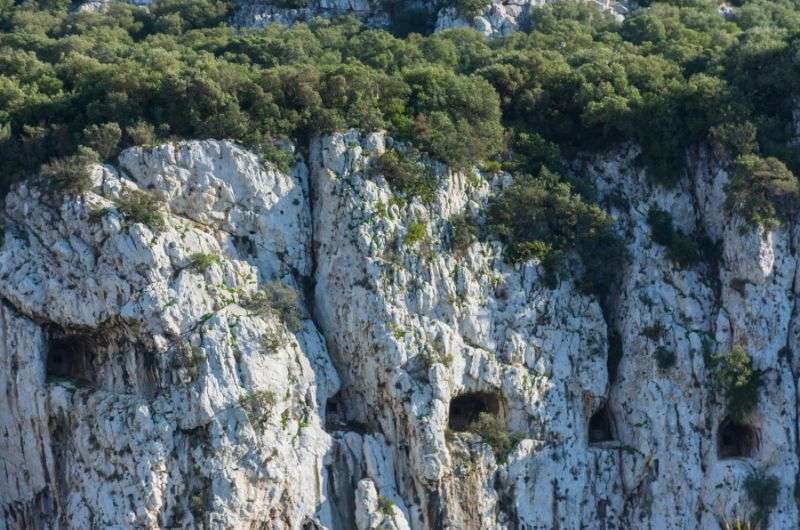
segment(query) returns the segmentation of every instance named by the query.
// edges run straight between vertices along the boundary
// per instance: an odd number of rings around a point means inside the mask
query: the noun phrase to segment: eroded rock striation
[[[454,219],[463,214],[480,217],[489,195],[511,183],[509,175],[460,172],[429,162],[440,184],[431,204],[399,196],[372,162],[392,142],[382,134],[349,132],[316,138],[288,174],[228,141],[189,141],[123,151],[116,166],[95,166],[92,192],[66,197],[45,194],[32,183],[18,185],[6,198],[0,259],[0,498],[2,530],[35,528],[572,529],[586,528],[713,529],[753,517],[760,510],[745,484],[753,475],[777,477],[777,502],[769,512],[768,529],[795,528],[800,519],[793,489],[798,474],[796,229],[754,230],[724,212],[724,167],[702,150],[692,154],[689,177],[672,189],[654,186],[644,177],[633,145],[574,166],[573,171],[591,183],[627,241],[629,254],[621,285],[602,303],[565,279],[553,287],[536,260],[514,266],[504,261],[502,244],[488,239],[455,244]],[[714,386],[710,359],[739,345],[749,354],[762,379],[755,411],[732,420]],[[717,259],[682,267],[652,237],[648,213],[654,206],[672,213],[677,230],[719,242]],[[515,442],[507,453],[494,450],[468,429],[480,411],[488,413]]]

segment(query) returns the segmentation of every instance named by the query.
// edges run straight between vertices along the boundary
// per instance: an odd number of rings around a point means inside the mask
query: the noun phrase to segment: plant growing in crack
[[[777,505],[778,496],[780,489],[780,483],[777,477],[766,474],[763,470],[751,473],[745,478],[744,487],[748,497],[755,507],[756,511],[751,522],[754,528],[767,528],[770,514]]]
[[[299,298],[295,289],[284,285],[276,281],[267,284],[241,301],[240,305],[252,314],[263,316],[274,316],[280,319],[290,331],[295,332],[302,330],[302,323],[299,305]]]
[[[267,330],[261,335],[260,342],[262,349],[266,352],[274,353],[288,344],[288,338],[279,330]]]
[[[393,516],[394,512],[395,503],[390,499],[382,495],[378,497],[378,511],[385,516]]]
[[[655,357],[658,368],[662,370],[666,370],[675,366],[677,358],[675,352],[672,350],[663,346],[658,346],[655,351]]]
[[[239,405],[246,413],[250,422],[254,425],[263,425],[270,417],[273,409],[277,402],[274,392],[270,390],[255,390],[241,396],[238,401]]]
[[[727,414],[734,420],[740,420],[757,407],[759,387],[763,384],[761,370],[753,369],[752,360],[743,347],[737,343],[728,353],[721,355],[710,355],[707,361],[712,372],[712,389],[724,395]]]
[[[161,232],[165,229],[166,225],[164,218],[160,210],[161,203],[152,193],[145,191],[130,189],[125,189],[115,203],[120,213],[130,222],[143,224],[156,234]]]
[[[213,265],[220,263],[220,257],[214,254],[197,252],[192,254],[187,268],[203,274]]]
[[[523,433],[509,432],[500,418],[490,413],[481,412],[476,420],[470,424],[467,430],[479,436],[483,441],[491,447],[497,459],[498,463],[502,464],[506,462],[509,454],[524,437]]]

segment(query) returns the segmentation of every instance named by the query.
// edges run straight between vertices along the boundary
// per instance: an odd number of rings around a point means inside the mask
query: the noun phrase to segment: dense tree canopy
[[[493,42],[466,28],[428,35],[367,29],[351,18],[246,31],[226,25],[234,6],[227,0],[156,0],[147,10],[115,2],[106,13],[76,12],[66,0],[0,0],[0,155],[4,162],[3,187],[22,177],[37,173],[56,188],[71,192],[84,178],[79,168],[88,160],[113,158],[122,147],[173,138],[232,138],[279,160],[278,140],[289,137],[303,147],[314,134],[345,128],[382,129],[412,144],[414,151],[459,167],[479,163],[519,173],[528,189],[515,188],[497,201],[525,200],[556,209],[554,218],[532,216],[506,219],[502,233],[523,256],[541,253],[540,242],[554,249],[590,248],[582,229],[595,230],[594,243],[609,235],[608,222],[573,177],[571,190],[560,185],[565,160],[630,141],[642,147],[641,161],[653,181],[670,186],[682,178],[688,148],[707,143],[732,173],[728,207],[757,225],[772,226],[793,214],[798,190],[796,175],[800,164],[793,119],[800,88],[800,0],[740,0],[729,15],[723,15],[713,0],[654,0],[621,23],[587,3],[560,2],[533,12],[530,29]],[[445,1],[467,15],[480,11],[485,1]],[[397,1],[383,0],[387,9],[399,9]],[[401,160],[386,160],[401,169]]]

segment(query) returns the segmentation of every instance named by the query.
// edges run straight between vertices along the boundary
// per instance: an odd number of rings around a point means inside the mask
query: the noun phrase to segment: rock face
[[[463,18],[455,9],[438,0],[416,0],[394,4],[373,0],[310,0],[301,7],[287,7],[285,2],[253,1],[240,1],[233,20],[234,24],[247,27],[263,27],[271,23],[290,24],[309,21],[316,17],[328,18],[345,15],[361,18],[368,26],[383,27],[396,24],[405,25],[410,12],[415,24],[413,30],[418,31],[425,26],[424,20],[429,19],[431,28],[437,31],[461,27],[471,27],[490,37],[506,36],[528,23],[531,9],[546,4],[546,0],[494,0],[477,16],[470,20]],[[587,0],[618,17],[623,17],[628,11],[627,1],[597,0]]]
[[[431,204],[400,198],[371,164],[389,142],[382,134],[344,133],[316,139],[288,175],[229,141],[192,141],[124,151],[116,167],[96,166],[91,192],[66,198],[47,195],[33,185],[19,185],[6,198],[0,265],[0,529],[57,528],[486,529],[721,529],[758,512],[744,483],[755,474],[778,477],[777,504],[770,514],[768,529],[797,528],[800,518],[793,492],[798,470],[798,403],[797,232],[794,226],[762,234],[723,213],[725,171],[705,152],[692,154],[689,178],[673,189],[653,187],[638,168],[634,146],[588,161],[573,169],[593,184],[628,242],[629,257],[620,288],[602,305],[566,280],[549,288],[537,263],[508,265],[499,242],[456,242],[453,220],[461,214],[479,215],[489,194],[509,184],[509,176],[456,173],[431,162],[441,186]],[[735,423],[726,417],[722,399],[711,390],[709,357],[743,345],[763,377],[756,411]],[[669,211],[683,233],[705,234],[722,245],[718,260],[680,268],[653,239],[646,215],[653,205]],[[511,433],[520,441],[505,455],[464,430],[482,410],[497,419],[496,434]],[[675,364],[658,363],[666,350]]]

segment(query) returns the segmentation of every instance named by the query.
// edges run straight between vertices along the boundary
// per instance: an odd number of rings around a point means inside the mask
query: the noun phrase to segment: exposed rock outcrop
[[[409,2],[382,2],[378,0],[311,0],[301,7],[287,7],[280,2],[258,1],[242,1],[238,6],[233,21],[236,25],[247,27],[263,27],[274,22],[286,25],[309,21],[316,17],[329,18],[346,15],[357,17],[371,27],[407,26],[413,18],[413,26],[406,29],[417,31],[425,29],[439,31],[452,28],[471,27],[489,37],[507,36],[528,23],[531,9],[546,4],[546,0],[493,0],[476,16],[467,19],[454,8],[439,0],[417,0]],[[622,19],[628,11],[627,1],[595,0],[586,0]]]
[[[387,148],[384,135],[348,132],[315,139],[289,175],[228,141],[192,141],[124,151],[116,167],[96,166],[90,193],[65,198],[47,195],[30,183],[17,186],[6,199],[0,263],[0,508],[0,528],[327,528],[331,529],[522,528],[715,528],[757,512],[743,482],[756,471],[779,478],[777,505],[768,518],[770,529],[797,527],[800,518],[793,491],[798,470],[797,403],[796,228],[756,232],[724,213],[724,168],[702,151],[692,154],[689,177],[672,190],[651,185],[637,164],[634,146],[575,166],[574,171],[593,184],[627,242],[630,257],[620,286],[603,305],[567,280],[549,288],[536,261],[509,266],[499,242],[479,241],[454,247],[452,218],[465,212],[479,217],[489,194],[509,184],[508,174],[459,173],[429,162],[441,184],[431,204],[400,198],[370,162]],[[742,344],[763,376],[757,411],[732,423],[710,385],[709,357]],[[685,267],[674,264],[665,248],[653,242],[646,216],[653,205],[671,212],[679,230],[721,242],[720,258]],[[507,454],[494,450],[465,428],[483,411],[520,440]],[[656,359],[664,351],[671,353],[671,366]],[[296,314],[291,309],[291,292],[299,293]]]

